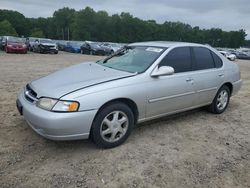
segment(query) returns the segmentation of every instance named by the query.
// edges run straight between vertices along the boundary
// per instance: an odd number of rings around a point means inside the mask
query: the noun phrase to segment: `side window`
[[[195,66],[196,68],[194,69],[199,70],[214,68],[215,66],[214,61],[209,49],[202,47],[193,47],[194,56],[196,61],[196,66]]]
[[[212,56],[215,64],[215,67],[218,68],[222,67],[223,64],[222,61],[219,56],[215,54],[215,53],[211,51]]]
[[[192,63],[191,59],[190,48],[188,47],[177,47],[172,50],[167,54],[159,65],[160,66],[170,66],[174,68],[175,72],[175,73],[191,71],[192,69]]]

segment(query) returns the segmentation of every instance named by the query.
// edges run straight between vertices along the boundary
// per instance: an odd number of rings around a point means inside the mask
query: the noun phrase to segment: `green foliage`
[[[235,48],[246,45],[250,43],[245,41],[246,34],[244,30],[232,31],[226,32],[219,28],[201,29],[197,26],[193,27],[187,24],[179,22],[166,22],[162,24],[158,24],[153,20],[142,20],[131,15],[131,14],[123,12],[120,14],[116,14],[109,16],[106,11],[100,11],[96,12],[92,8],[88,7],[78,11],[65,7],[54,12],[53,16],[48,18],[26,18],[21,14],[15,11],[5,10],[0,10],[0,22],[7,19],[19,36],[30,36],[30,35],[50,38],[54,39],[75,40],[83,40],[104,41],[128,43],[134,42],[158,40],[169,41],[183,41],[207,44],[217,47],[228,47]]]
[[[43,38],[45,37],[43,31],[42,30],[38,28],[34,28],[31,32],[30,36],[32,37]]]
[[[17,36],[17,34],[15,30],[12,26],[10,22],[6,20],[4,20],[0,22],[0,36],[9,35],[13,36]]]
[[[27,19],[20,13],[16,11],[6,10],[1,10],[0,8],[0,21],[7,20],[9,21],[14,28],[20,37],[21,36],[25,36],[29,35],[30,27]]]

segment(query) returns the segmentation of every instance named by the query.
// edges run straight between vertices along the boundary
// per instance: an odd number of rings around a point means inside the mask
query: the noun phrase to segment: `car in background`
[[[81,51],[81,49],[82,43],[78,42],[67,42],[65,46],[64,47],[63,51],[74,53],[80,53]]]
[[[68,41],[61,40],[57,40],[56,42],[58,49],[58,50],[63,51],[64,51],[64,50],[66,46]]]
[[[250,60],[250,51],[238,51],[237,56],[238,59],[241,59]]]
[[[35,42],[38,38],[31,37],[27,37],[26,39],[26,43],[25,41],[27,47],[29,51],[33,51],[33,47],[35,43]]]
[[[25,40],[22,38],[10,36],[7,36],[3,38],[2,41],[3,48],[6,53],[25,53],[23,54],[27,53],[27,49],[28,51],[26,44],[25,45]]]
[[[232,54],[226,51],[218,51],[228,59],[232,61],[235,61],[236,59],[236,55],[234,54]]]
[[[84,42],[81,46],[81,54],[97,55],[108,55],[112,54],[112,52],[110,48],[101,46],[97,43],[93,42]]]
[[[32,48],[32,51],[40,53],[52,53],[57,54],[58,52],[58,48],[55,42],[54,42],[50,39],[38,38],[40,39],[36,39],[34,44]]]
[[[115,53],[116,52],[122,48],[123,46],[119,44],[115,43],[103,43],[100,45],[111,49],[111,54]]]
[[[113,55],[96,62],[87,62],[75,65],[30,82],[20,92],[16,102],[18,110],[33,130],[37,133],[49,139],[56,140],[71,140],[91,138],[99,147],[110,148],[122,144],[129,136],[135,124],[200,107],[206,107],[211,113],[220,114],[226,110],[231,97],[239,91],[242,83],[239,66],[226,58],[216,50],[211,47],[199,44],[176,42],[145,42],[141,43],[134,43],[126,46]]]
[[[4,51],[6,42],[6,37],[8,36],[1,36],[0,39],[0,49]]]

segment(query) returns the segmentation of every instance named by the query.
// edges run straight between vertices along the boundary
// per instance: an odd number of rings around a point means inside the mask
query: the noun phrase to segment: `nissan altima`
[[[128,138],[135,124],[172,114],[204,106],[210,112],[219,114],[225,111],[229,103],[230,97],[240,89],[242,82],[238,65],[228,60],[216,50],[211,47],[199,44],[174,42],[144,42],[142,43],[134,43],[126,46],[114,54],[102,60],[95,62],[87,62],[75,65],[30,82],[19,93],[16,104],[20,113],[35,132],[49,139],[56,140],[70,140],[91,138],[97,146],[105,148],[115,147],[123,143]]]

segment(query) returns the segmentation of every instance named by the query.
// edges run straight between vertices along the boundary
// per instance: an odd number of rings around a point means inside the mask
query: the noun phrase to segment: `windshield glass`
[[[80,48],[82,44],[80,43],[69,43],[69,45],[73,47]]]
[[[107,58],[103,60],[98,61],[97,63],[107,67],[123,71],[136,73],[135,72],[139,73],[143,72],[161,55],[165,49],[166,48],[156,47],[146,47],[142,46],[136,47],[132,46],[134,47],[128,47],[124,48],[118,52],[114,55]]]
[[[94,48],[99,48],[99,45],[96,43],[90,43],[90,46]]]
[[[23,39],[22,38],[14,37],[9,37],[8,40],[8,42],[14,42],[19,43],[23,43]]]
[[[40,39],[40,42],[43,43],[53,43],[53,41],[52,40],[44,39]]]

